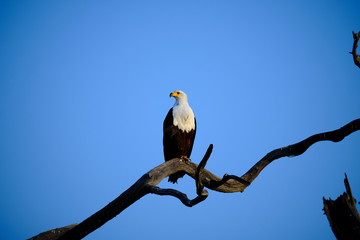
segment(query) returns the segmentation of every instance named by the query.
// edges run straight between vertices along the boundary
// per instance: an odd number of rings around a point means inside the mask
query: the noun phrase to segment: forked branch
[[[118,197],[102,209],[71,229],[64,233],[59,239],[81,239],[107,222],[143,196],[149,193],[172,196],[180,199],[183,204],[190,207],[206,199],[208,192],[203,188],[205,187],[215,191],[228,193],[233,192],[243,192],[268,164],[277,159],[288,156],[297,156],[303,153],[312,145],[317,142],[326,140],[336,142],[340,141],[353,132],[360,130],[360,119],[356,119],[337,130],[316,134],[298,143],[273,150],[266,155],[241,177],[225,174],[222,179],[204,168],[212,152],[212,145],[210,145],[202,161],[198,165],[190,161],[184,161],[180,159],[173,159],[162,164],[156,167],[145,174],[135,183]],[[191,201],[185,194],[173,189],[162,189],[156,186],[165,178],[179,171],[183,171],[196,181],[197,192],[198,196]],[[39,235],[30,239],[43,239]],[[56,239],[55,234],[54,237],[45,239]]]
[[[204,190],[204,186],[201,181],[202,174],[202,170],[203,170],[212,152],[213,146],[211,143],[210,145],[202,160],[198,166],[195,173],[195,178],[197,191],[197,195],[198,195],[195,199],[191,200],[187,197],[187,195],[177,190],[173,189],[162,189],[156,186],[148,184],[146,186],[147,191],[150,193],[160,195],[167,195],[172,196],[177,198],[186,206],[191,207],[205,200],[208,196],[208,191]]]

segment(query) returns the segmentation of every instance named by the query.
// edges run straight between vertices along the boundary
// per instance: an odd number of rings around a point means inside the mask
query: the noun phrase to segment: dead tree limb
[[[118,197],[102,209],[68,231],[63,234],[59,239],[80,239],[92,232],[120,213],[129,206],[148,193],[173,196],[179,198],[184,205],[191,207],[207,198],[208,192],[202,188],[205,187],[215,191],[227,193],[236,192],[243,192],[268,164],[277,159],[288,156],[297,156],[303,153],[312,145],[317,142],[326,140],[336,142],[340,141],[353,132],[360,130],[360,119],[356,119],[337,130],[316,134],[298,143],[277,149],[272,151],[266,155],[241,177],[225,174],[222,179],[204,168],[211,154],[212,149],[212,145],[210,145],[203,159],[199,165],[192,162],[179,159],[173,159],[162,164],[156,167],[145,174],[135,183]],[[172,189],[162,189],[156,186],[165,178],[179,171],[183,171],[192,178],[196,180],[197,192],[198,196],[192,200],[188,199],[187,195],[176,190]],[[43,239],[41,238],[35,238],[40,235],[30,239]]]
[[[360,119],[357,119],[336,130],[317,134],[316,134],[298,143],[274,150],[269,153],[253,166],[248,172],[244,174],[241,178],[251,183],[268,164],[277,159],[283,157],[289,157],[301,155],[303,153],[312,145],[317,142],[323,141],[327,141],[338,142],[344,139],[345,137],[354,132],[360,130]]]
[[[356,240],[360,239],[360,217],[356,207],[356,201],[353,196],[348,179],[346,173],[345,176],[344,183],[346,188],[346,192],[339,196],[335,201],[331,200],[332,199],[326,200],[323,196],[324,210],[334,234],[338,240]]]
[[[187,195],[177,190],[173,189],[163,189],[156,186],[150,185],[145,185],[146,189],[148,192],[149,193],[160,195],[167,195],[172,196],[177,198],[186,206],[191,207],[203,201],[207,198],[208,194],[209,193],[205,190],[202,191],[200,195],[199,195],[194,199],[192,200],[188,199]]]
[[[349,53],[353,55],[353,57],[355,65],[359,67],[360,69],[360,57],[357,53],[356,51],[358,46],[358,42],[360,37],[360,31],[357,33],[353,32],[352,31],[354,40],[352,52]]]
[[[51,240],[56,239],[62,235],[67,231],[73,228],[79,224],[73,224],[71,225],[70,225],[60,228],[53,229],[39,234],[39,235],[36,236],[31,238],[31,240]]]
[[[198,166],[195,173],[195,177],[197,192],[198,195],[201,195],[203,192],[204,186],[201,180],[203,175],[203,170],[212,152],[213,146],[211,143],[207,151],[202,160]]]

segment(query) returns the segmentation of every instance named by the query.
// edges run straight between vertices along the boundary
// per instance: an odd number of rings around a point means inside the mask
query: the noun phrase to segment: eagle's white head
[[[176,99],[176,103],[174,104],[178,103],[179,104],[181,102],[186,102],[187,104],[188,100],[187,95],[182,91],[180,90],[176,90],[178,91],[175,91],[171,93],[170,92],[170,97],[174,97]]]
[[[195,129],[195,117],[193,112],[188,103],[188,99],[186,94],[182,91],[178,90],[171,93],[170,92],[170,97],[175,97],[176,101],[173,107],[173,122],[174,126],[177,126],[180,130],[188,132]]]

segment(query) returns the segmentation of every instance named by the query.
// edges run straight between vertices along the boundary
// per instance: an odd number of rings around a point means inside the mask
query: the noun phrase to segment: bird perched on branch
[[[173,107],[169,111],[164,121],[163,126],[163,146],[165,161],[170,160],[174,158],[180,158],[185,160],[189,160],[192,150],[196,132],[196,120],[193,112],[191,108],[188,103],[188,99],[186,94],[179,90],[170,93],[170,97],[174,97],[176,101]],[[170,175],[168,181],[173,183],[177,183],[177,179],[183,177],[185,173],[181,171],[174,174]]]

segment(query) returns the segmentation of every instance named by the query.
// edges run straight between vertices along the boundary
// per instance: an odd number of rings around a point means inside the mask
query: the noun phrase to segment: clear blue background
[[[163,162],[162,147],[162,121],[175,100],[169,98],[169,92],[180,89],[187,93],[198,122],[198,129],[191,161],[199,162],[210,143],[214,143],[214,150],[206,168],[220,176],[225,173],[241,175],[269,151],[300,141],[315,133],[337,129],[360,116],[360,69],[354,65],[350,52],[353,44],[352,31],[360,31],[360,1],[126,1],[14,1],[0,1],[0,239],[25,239],[47,230],[80,222],[109,203],[145,173]],[[267,167],[244,193],[225,194],[211,191],[207,200],[192,208],[184,207],[177,198],[149,195],[144,197],[98,230],[88,235],[86,239],[235,239],[335,239],[323,212],[322,197],[334,199],[344,191],[344,172],[348,174],[354,196],[360,199],[360,133],[356,132],[339,143],[325,142],[317,143],[301,156],[277,160]],[[195,198],[195,182],[187,176],[174,186],[163,180],[160,187],[174,187]]]

